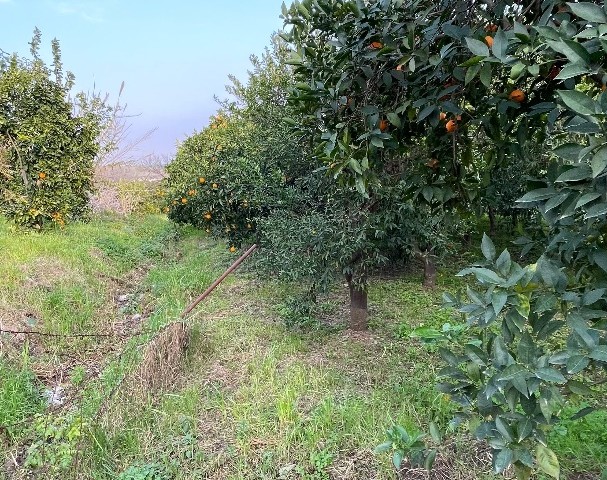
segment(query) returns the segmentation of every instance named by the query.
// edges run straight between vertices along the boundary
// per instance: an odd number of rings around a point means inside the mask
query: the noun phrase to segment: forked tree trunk
[[[353,283],[351,275],[347,275],[346,278],[348,283],[350,295],[350,316],[349,329],[357,331],[367,330],[368,326],[368,298],[367,291],[360,286]]]
[[[435,257],[428,253],[427,253],[422,256],[424,263],[424,275],[423,286],[426,288],[436,288],[436,280],[437,270],[435,262]]]

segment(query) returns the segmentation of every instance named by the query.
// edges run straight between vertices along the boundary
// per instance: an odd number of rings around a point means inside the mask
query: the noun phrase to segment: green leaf
[[[481,69],[481,64],[477,64],[470,67],[466,70],[465,79],[464,83],[467,85],[474,79]]]
[[[585,64],[581,63],[572,63],[565,66],[554,79],[559,80],[564,80],[578,76],[587,74],[591,72],[591,71]]]
[[[581,355],[574,355],[567,360],[566,366],[568,374],[574,374],[578,373],[583,370],[589,365],[589,361],[588,357]]]
[[[513,452],[509,449],[505,448],[501,450],[497,454],[494,459],[494,468],[495,472],[499,474],[504,472],[511,464],[513,459]]]
[[[403,453],[398,450],[393,453],[393,459],[392,457],[393,464],[395,468],[400,469],[403,459]]]
[[[584,115],[593,115],[596,113],[598,105],[591,97],[581,92],[573,90],[559,90],[557,92],[566,106],[577,114]]]
[[[485,257],[488,261],[494,261],[496,254],[496,250],[494,245],[491,239],[485,233],[483,236],[481,246],[482,252]]]
[[[520,443],[532,433],[533,429],[534,421],[530,418],[526,417],[520,421],[517,425],[518,441]]]
[[[307,20],[310,20],[311,18],[310,12],[308,10],[303,4],[299,3],[297,3],[297,9],[302,16]]]
[[[393,442],[388,441],[390,442],[385,442],[375,447],[374,451],[376,454],[383,453],[388,452],[386,451],[392,450],[393,446]]]
[[[600,300],[604,295],[607,289],[603,288],[595,289],[584,293],[582,300],[582,304],[585,306],[591,305]]]
[[[567,385],[568,389],[573,393],[579,395],[593,395],[594,391],[589,388],[589,387],[578,381],[570,380]]]
[[[594,261],[603,271],[607,272],[607,252],[603,250],[602,250],[595,252],[592,257]]]
[[[442,440],[442,434],[438,426],[435,422],[430,422],[429,428],[430,434],[432,438],[436,443],[440,443]]]
[[[479,56],[487,57],[490,55],[488,46],[485,43],[473,38],[466,37],[465,39],[468,47],[473,54]]]
[[[436,458],[437,452],[434,448],[427,453],[427,454],[426,458],[424,462],[424,466],[427,471],[431,470],[434,464]]]
[[[295,52],[290,52],[289,58],[284,62],[288,65],[292,65],[296,66],[304,64],[303,63],[301,56]]]
[[[500,255],[496,261],[496,266],[501,274],[507,275],[510,271],[512,263],[510,253],[505,249]]]
[[[556,196],[548,200],[544,206],[544,212],[547,212],[557,207],[563,203],[570,197],[571,193],[567,191],[560,193]]]
[[[607,345],[601,345],[597,347],[588,355],[591,359],[603,362],[607,362]]]
[[[583,64],[590,62],[590,54],[580,43],[570,40],[559,39],[558,41],[545,40],[546,42],[551,48],[557,52],[564,54],[571,63]]]
[[[508,40],[506,36],[504,31],[500,28],[494,37],[492,49],[493,54],[499,59],[504,60],[507,52],[508,44]]]
[[[607,203],[600,203],[598,204],[593,206],[586,210],[586,213],[585,218],[588,219],[597,217],[603,215],[607,213]]]
[[[541,444],[536,447],[536,459],[538,466],[543,472],[557,480],[559,480],[560,476],[560,467],[558,459],[555,453],[547,447]]]
[[[548,367],[538,369],[535,373],[537,377],[541,379],[549,382],[562,384],[567,382],[565,377],[557,370],[553,368]]]
[[[474,56],[464,62],[460,65],[458,66],[465,67],[469,67],[477,65],[483,61],[486,57],[482,56]]]
[[[493,354],[493,362],[498,366],[502,366],[506,365],[510,362],[512,358],[506,347],[504,340],[498,336],[493,343],[493,348],[492,346]]]
[[[553,409],[551,403],[550,405],[549,399],[544,396],[544,394],[542,394],[539,399],[539,404],[541,412],[544,417],[548,422],[551,420],[552,416]]]
[[[504,291],[494,291],[492,295],[492,305],[496,316],[500,314],[503,308],[506,304],[508,299],[508,293]]]
[[[508,424],[502,417],[498,416],[495,420],[496,428],[500,434],[504,437],[506,441],[510,443],[514,440],[514,433],[511,428]]]
[[[474,274],[478,280],[484,283],[491,283],[497,285],[505,283],[505,280],[498,275],[493,271],[486,268],[472,267],[467,269],[463,270],[456,275],[459,276],[463,276],[469,274]]]
[[[584,148],[582,145],[575,143],[566,143],[553,149],[553,153],[563,159],[573,162],[579,161],[580,153]]]
[[[360,175],[362,175],[363,172],[362,171],[360,163],[355,159],[353,158],[351,158],[348,163],[350,167],[353,170]]]
[[[576,209],[593,201],[603,196],[599,193],[587,193],[589,194],[584,194],[578,201],[576,204]]]
[[[527,69],[526,65],[521,62],[517,62],[519,63],[514,64],[511,69],[510,76],[511,79],[516,81],[526,70]]]
[[[573,182],[580,181],[592,178],[593,172],[591,167],[584,163],[583,164],[579,164],[574,167],[567,170],[558,177],[555,181],[555,183],[568,182]]]
[[[399,116],[395,113],[388,113],[387,116],[387,118],[391,124],[398,128],[399,127],[401,127],[402,123]]]
[[[573,2],[567,2],[567,4],[575,15],[581,18],[590,22],[601,23],[607,23],[607,16],[601,6],[592,3],[586,2],[575,3]]]
[[[552,188],[542,188],[531,191],[526,194],[515,202],[520,203],[529,203],[539,201],[546,200],[552,197],[558,193]]]
[[[526,368],[521,365],[517,364],[513,364],[504,369],[501,374],[498,378],[498,381],[510,381],[518,377],[525,378],[528,376],[528,372]]]
[[[436,110],[436,106],[434,105],[428,105],[419,113],[417,121],[420,122],[429,116]]]
[[[362,195],[366,195],[366,187],[363,176],[357,176],[355,180],[355,183],[357,191]]]
[[[471,361],[477,365],[482,366],[486,366],[488,361],[487,356],[480,348],[472,344],[468,344],[465,348],[466,355],[470,358]]]
[[[592,169],[592,175],[594,179],[603,172],[607,166],[607,145],[603,145],[600,149],[596,151],[592,158],[592,163],[591,161]]]
[[[492,68],[491,64],[487,62],[488,63],[484,63],[481,69],[480,74],[480,80],[483,85],[487,88],[490,88],[492,75]]]
[[[531,336],[528,332],[524,332],[521,338],[517,348],[517,362],[523,363],[529,365],[533,364],[537,356],[536,353],[536,347],[534,342]]]
[[[370,142],[371,144],[379,148],[383,148],[384,146],[383,140],[381,138],[374,136],[372,136]]]

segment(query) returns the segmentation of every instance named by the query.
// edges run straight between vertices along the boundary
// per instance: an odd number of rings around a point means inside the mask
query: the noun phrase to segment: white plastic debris
[[[61,406],[65,401],[65,390],[62,386],[58,385],[51,389],[47,389],[43,391],[43,396],[47,401],[48,406]]]

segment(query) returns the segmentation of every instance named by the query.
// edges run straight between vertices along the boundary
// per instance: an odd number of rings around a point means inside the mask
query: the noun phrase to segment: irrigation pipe
[[[197,298],[185,309],[181,315],[181,318],[184,318],[218,286],[226,277],[240,266],[245,259],[246,259],[258,248],[256,244],[254,244],[238,259],[216,280],[213,283],[206,291]]]

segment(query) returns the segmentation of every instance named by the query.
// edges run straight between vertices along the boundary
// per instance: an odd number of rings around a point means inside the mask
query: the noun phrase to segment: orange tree
[[[4,56],[0,63],[0,154],[6,167],[0,178],[1,212],[18,225],[40,228],[49,222],[61,226],[66,222],[81,217],[87,214],[89,194],[92,190],[93,160],[97,152],[96,136],[99,130],[99,118],[91,114],[75,115],[69,94],[74,78],[69,72],[64,80],[58,41],[53,41],[53,72],[37,56],[41,33],[37,30],[31,44],[32,62],[15,56]]]
[[[426,262],[428,277],[432,278],[434,253],[441,245],[437,231],[448,231],[457,221],[459,210],[468,210],[480,187],[474,166],[463,87],[467,80],[465,68],[458,65],[469,58],[456,40],[466,31],[459,25],[469,21],[468,2],[391,1],[363,2],[336,0],[296,2],[282,11],[287,29],[281,36],[293,47],[289,63],[294,66],[297,81],[290,100],[303,117],[297,127],[316,147],[316,169],[323,169],[335,179],[333,196],[346,216],[347,230],[357,234],[344,236],[336,245],[337,268],[344,272],[350,285],[353,316],[366,317],[366,293],[369,269],[386,257],[385,245],[403,239],[421,253]],[[419,215],[412,217],[405,213],[411,209]],[[444,33],[439,27],[450,23]],[[377,237],[388,242],[376,242]],[[418,222],[425,218],[432,222]]]
[[[178,150],[176,157],[167,168],[168,177],[166,181],[168,203],[166,209],[171,219],[178,222],[192,224],[228,241],[232,250],[257,240],[258,220],[280,205],[288,195],[284,188],[291,179],[284,174],[285,165],[299,165],[299,149],[282,118],[285,114],[287,88],[292,79],[290,69],[279,60],[282,54],[280,42],[275,38],[272,50],[268,50],[261,58],[251,57],[253,67],[245,84],[231,76],[232,84],[226,88],[231,95],[230,100],[221,102],[220,109],[205,129],[185,140]]]
[[[516,161],[527,161],[538,145],[547,145],[545,178],[530,183],[531,189],[517,203],[536,212],[546,235],[537,246],[545,251],[532,265],[522,266],[513,261],[507,250],[498,255],[488,236],[483,241],[484,262],[460,273],[475,276],[479,285],[467,288],[467,301],[448,295],[447,302],[465,314],[475,336],[466,343],[440,352],[446,364],[440,389],[462,404],[462,414],[478,437],[491,444],[496,473],[513,464],[518,478],[529,478],[535,467],[558,479],[559,461],[547,445],[547,432],[557,421],[566,396],[587,396],[590,403],[596,393],[587,375],[604,378],[607,359],[607,343],[605,322],[607,257],[604,244],[606,207],[604,180],[607,168],[604,82],[606,15],[602,4],[586,2],[532,1],[473,2],[363,1],[298,1],[282,13],[291,29],[284,37],[294,45],[292,60],[301,81],[293,98],[308,116],[306,126],[320,147],[319,154],[347,196],[355,189],[371,204],[376,193],[385,187],[385,166],[409,148],[417,135],[425,139],[430,155],[430,175],[408,164],[409,199],[416,202],[436,200],[444,209],[452,201],[468,206],[492,180],[481,181],[488,171],[509,167]],[[481,162],[472,156],[481,152],[481,139],[489,146]],[[402,452],[394,450],[395,463],[402,461]],[[584,408],[576,416],[588,413]]]
[[[478,284],[468,290],[467,302],[448,296],[448,302],[457,306],[478,329],[478,336],[462,349],[454,351],[444,350],[443,357],[450,365],[442,372],[446,380],[441,389],[483,417],[475,433],[489,442],[494,449],[494,467],[499,473],[512,464],[519,478],[529,478],[535,467],[558,479],[560,471],[558,459],[548,447],[546,433],[557,422],[566,397],[583,397],[592,405],[605,407],[604,402],[597,401],[596,384],[603,382],[607,365],[606,304],[607,255],[603,235],[607,227],[604,179],[607,171],[605,70],[605,44],[601,34],[607,31],[607,16],[603,6],[592,2],[566,3],[544,2],[536,17],[524,18],[528,24],[513,22],[518,11],[511,12],[507,28],[497,30],[491,51],[479,48],[473,35],[465,40],[481,67],[492,65],[491,77],[486,89],[481,89],[492,114],[488,121],[503,124],[519,124],[520,144],[535,133],[525,128],[532,122],[547,135],[552,148],[545,178],[530,183],[531,189],[518,202],[520,206],[533,209],[539,214],[546,236],[539,244],[544,251],[534,264],[522,266],[512,260],[507,249],[498,256],[490,239],[483,239],[485,262],[463,271],[460,275],[475,275]],[[509,74],[508,97],[491,89],[497,84],[503,90],[504,71]],[[573,416],[579,418],[594,409],[588,406]],[[475,120],[486,130],[487,116]],[[526,91],[524,101],[513,98]]]

